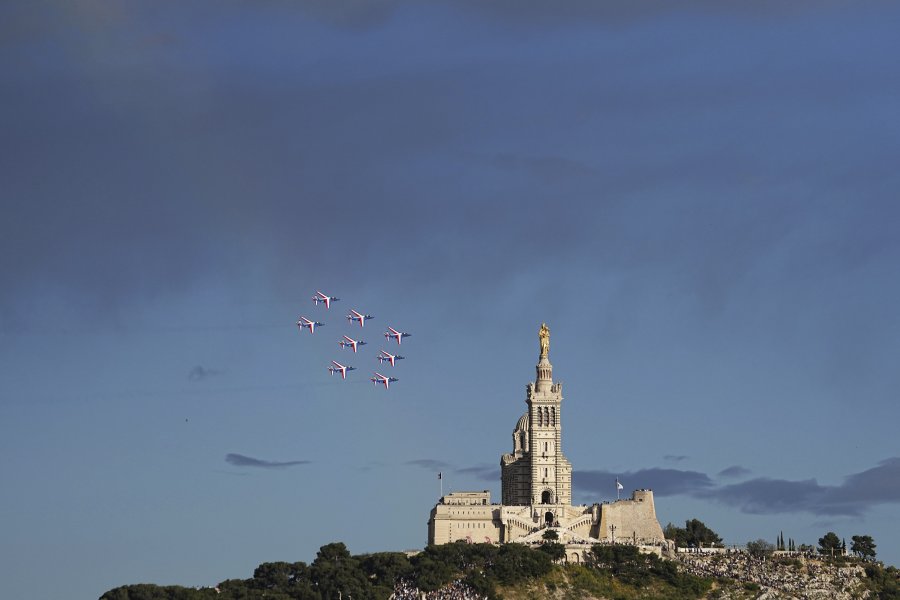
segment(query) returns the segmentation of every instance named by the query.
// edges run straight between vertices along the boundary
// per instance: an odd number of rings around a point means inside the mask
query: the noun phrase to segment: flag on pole
[[[441,480],[442,478],[442,472],[439,472],[438,475],[438,479]]]
[[[624,488],[624,487],[616,478],[616,482],[617,490],[623,490]]]

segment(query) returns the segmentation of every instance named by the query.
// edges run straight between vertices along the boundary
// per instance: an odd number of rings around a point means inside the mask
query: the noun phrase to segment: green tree
[[[360,564],[370,584],[373,597],[378,598],[387,598],[392,594],[395,583],[398,579],[409,577],[413,571],[409,560],[405,554],[400,552],[383,552],[357,557]]]
[[[636,546],[619,544],[613,545],[595,544],[590,551],[595,566],[600,569],[607,570],[621,583],[639,588],[654,586],[654,579],[662,580],[670,589],[663,594],[654,597],[678,599],[697,598],[703,596],[711,585],[711,580],[693,576],[679,571],[675,562],[661,559],[654,555],[641,553]]]
[[[701,546],[708,547],[714,544],[721,544],[722,538],[700,520],[696,519],[686,520],[684,529],[675,526],[671,523],[667,524],[664,533],[666,539],[674,540],[677,546],[682,547],[699,547]]]
[[[868,535],[856,535],[851,537],[851,551],[857,556],[865,560],[873,560],[876,555],[876,545],[872,537]]]
[[[215,598],[216,594],[213,589],[205,589],[197,590],[180,586],[160,586],[152,584],[135,584],[116,588],[105,593],[101,596],[101,600],[198,600]]]
[[[356,558],[352,557],[344,544],[340,542],[336,542],[322,546],[310,568],[310,578],[315,588],[323,600],[336,600],[352,596],[360,600],[368,599],[368,581]]]
[[[647,555],[642,555],[636,546],[619,544],[608,545],[596,544],[592,546],[591,553],[597,567],[603,569],[609,570],[611,574],[622,582],[630,585],[643,586],[647,584],[650,578],[650,560]]]
[[[558,533],[552,529],[547,529],[542,535],[542,539],[550,541],[558,541],[559,537]]]
[[[616,575],[634,570],[644,564],[645,560],[636,546],[617,544],[610,545],[602,544],[593,544],[591,551],[591,555],[597,567],[611,570],[615,576]]]
[[[228,579],[219,583],[217,587],[221,591],[225,598],[249,598],[251,592],[248,583],[252,583],[252,580]]]
[[[410,562],[405,553],[399,552],[382,552],[358,557],[362,567],[369,578],[382,583],[388,583],[393,584],[394,580],[408,575],[411,571]]]
[[[885,568],[877,563],[870,563],[865,566],[865,571],[871,587],[879,600],[900,600],[900,571],[895,567],[889,567]]]
[[[526,579],[540,577],[548,573],[552,568],[552,561],[547,554],[535,551],[521,544],[511,543],[500,546],[495,558],[492,570],[494,575],[501,584],[511,585]]]
[[[765,558],[771,556],[775,550],[775,546],[762,538],[748,542],[746,546],[748,554],[756,558]]]
[[[250,582],[253,588],[257,589],[283,592],[293,598],[302,599],[316,596],[310,577],[310,568],[303,562],[290,563],[286,562],[273,562],[261,564],[257,567]]]
[[[835,532],[828,532],[823,537],[818,540],[819,547],[818,548],[819,554],[826,555],[840,554],[841,542]]]
[[[677,547],[687,547],[687,533],[686,529],[677,526],[670,522],[665,527],[663,531],[666,539],[674,541]]]
[[[546,554],[554,561],[559,561],[565,557],[565,546],[561,543],[550,541],[539,546],[538,550]]]
[[[414,573],[415,585],[421,590],[428,592],[436,590],[451,581],[457,572],[451,565],[426,549],[427,550],[414,557],[412,561],[414,569]]]

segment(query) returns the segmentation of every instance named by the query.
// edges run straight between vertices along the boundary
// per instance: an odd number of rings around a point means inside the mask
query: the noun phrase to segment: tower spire
[[[538,364],[536,366],[536,378],[535,387],[537,391],[549,390],[552,385],[552,365],[549,360],[549,353],[550,331],[546,323],[542,323],[539,332],[540,352]]]

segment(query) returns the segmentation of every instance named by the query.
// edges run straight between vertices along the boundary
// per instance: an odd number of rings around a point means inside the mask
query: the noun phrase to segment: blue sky
[[[564,450],[573,464],[576,502],[614,499],[616,476],[629,488],[653,487],[662,524],[700,517],[732,544],[779,534],[812,544],[826,532],[874,535],[880,559],[900,564],[900,449],[897,445],[900,307],[900,129],[900,7],[887,3],[755,3],[751,5],[566,2],[391,2],[211,1],[173,3],[11,1],[0,6],[0,190],[0,451],[4,457],[0,573],[12,595],[32,598],[91,597],[125,583],[203,585],[250,574],[264,560],[312,560],[320,545],[340,539],[355,553],[422,547],[442,470],[445,490],[489,489],[499,498],[499,456],[508,451],[537,357],[537,328],[548,322],[555,379],[564,382]],[[387,325],[409,332],[389,392],[368,382]],[[356,357],[335,342],[354,331],[369,342]],[[344,382],[328,375],[327,365],[344,357],[355,369]],[[350,307],[375,315],[362,331],[342,319]],[[317,288],[342,298],[327,311],[309,300]],[[312,337],[293,326],[300,315],[326,322]]]

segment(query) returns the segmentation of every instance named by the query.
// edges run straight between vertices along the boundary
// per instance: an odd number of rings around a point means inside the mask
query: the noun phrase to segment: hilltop
[[[458,543],[428,547],[420,553],[389,552],[352,556],[342,542],[323,545],[312,564],[279,562],[261,564],[250,579],[228,579],[214,587],[196,588],[142,584],[121,586],[104,593],[99,600],[251,600],[259,598],[274,600],[388,599],[403,600],[480,600],[484,599],[527,600],[541,598],[556,600],[745,600],[756,599],[851,600],[867,598],[883,600],[900,599],[900,570],[848,557],[791,556],[756,558],[742,552],[711,554],[678,554],[675,559],[664,559],[627,545],[595,545],[590,564],[570,565],[553,562],[560,556],[561,545],[550,543],[535,547],[513,544],[500,545]]]

